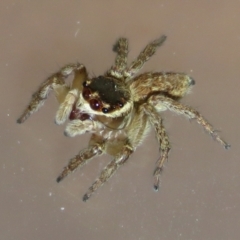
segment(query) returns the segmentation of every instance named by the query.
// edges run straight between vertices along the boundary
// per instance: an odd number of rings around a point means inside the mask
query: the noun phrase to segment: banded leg
[[[184,105],[179,102],[165,96],[157,95],[155,95],[150,98],[151,105],[152,104],[155,106],[160,103],[164,106],[170,110],[179,114],[183,114],[184,115],[190,119],[196,119],[197,123],[201,125],[208,133],[222,145],[223,145],[225,149],[229,149],[230,145],[223,140],[216,131],[213,127],[199,112],[192,108]]]
[[[113,47],[113,51],[117,53],[115,60],[115,65],[111,67],[111,68],[108,72],[109,75],[114,76],[118,78],[120,78],[123,76],[123,72],[125,69],[127,65],[128,46],[128,40],[125,38],[120,38],[117,42]]]
[[[84,196],[83,197],[83,201],[87,201],[96,190],[100,187],[116,172],[118,168],[126,162],[133,150],[131,146],[127,144],[128,145],[125,145],[122,151],[117,155],[115,159],[114,159],[104,168],[99,177],[95,181]]]
[[[156,167],[154,171],[154,175],[155,179],[154,184],[154,189],[157,191],[159,189],[160,175],[163,169],[163,165],[164,163],[168,158],[168,154],[170,150],[170,145],[168,137],[166,133],[166,131],[163,125],[163,121],[162,119],[156,111],[153,106],[145,104],[144,106],[144,110],[145,112],[148,116],[151,124],[155,130],[157,139],[160,146],[160,153],[161,155],[159,159],[156,164]]]
[[[59,182],[65,178],[69,173],[73,172],[76,168],[81,167],[94,157],[94,156],[99,155],[103,152],[103,148],[104,148],[103,144],[99,144],[95,143],[96,144],[91,145],[87,148],[82,150],[80,153],[70,160],[68,165],[67,165],[59,176],[56,181]]]
[[[134,75],[143,67],[144,63],[148,61],[152,55],[156,52],[157,48],[161,46],[164,42],[166,40],[166,36],[164,35],[163,34],[160,38],[155,40],[147,45],[144,49],[139,55],[136,60],[134,60],[128,69],[126,69],[125,73],[124,73],[126,77],[131,77]]]
[[[17,121],[19,123],[23,123],[28,117],[39,109],[44,103],[49,93],[54,87],[61,86],[65,86],[65,79],[76,70],[82,68],[82,64],[76,63],[78,64],[70,64],[65,66],[58,72],[49,77],[46,81],[43,82],[38,91],[34,94],[30,103],[24,112],[21,116]]]

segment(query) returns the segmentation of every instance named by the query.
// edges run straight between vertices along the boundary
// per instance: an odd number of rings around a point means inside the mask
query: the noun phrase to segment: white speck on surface
[[[49,192],[49,196],[51,197],[52,196],[52,192]]]
[[[74,35],[76,37],[78,35],[79,29],[77,29]]]
[[[65,210],[65,207],[62,207],[60,208],[62,212],[63,211]]]

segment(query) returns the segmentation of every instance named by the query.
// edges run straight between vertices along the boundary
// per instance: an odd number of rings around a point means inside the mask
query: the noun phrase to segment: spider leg
[[[100,187],[116,172],[118,168],[126,162],[130,155],[133,151],[132,147],[130,145],[126,144],[120,153],[104,168],[99,177],[95,181],[84,196],[83,197],[83,201],[87,201],[96,190]]]
[[[77,155],[69,161],[68,165],[66,166],[62,172],[58,177],[56,181],[59,182],[64,178],[70,173],[74,171],[77,167],[81,167],[85,164],[96,155],[100,155],[103,152],[104,144],[95,143],[95,144],[87,146],[89,147],[85,149],[84,149]]]
[[[128,46],[128,40],[125,38],[119,38],[117,42],[113,47],[113,51],[117,53],[115,60],[115,63],[107,73],[108,75],[113,76],[118,78],[122,78],[123,74],[123,72],[125,69],[127,65]]]
[[[158,47],[162,45],[166,39],[166,37],[167,36],[163,35],[161,37],[148,44],[135,60],[131,63],[130,67],[126,69],[126,70],[124,73],[125,76],[129,78],[136,74],[143,66],[145,62],[147,62],[150,58],[156,51]]]
[[[28,117],[39,109],[44,103],[50,91],[55,87],[65,86],[65,79],[71,74],[75,71],[84,68],[82,64],[76,63],[78,64],[71,64],[67,65],[62,68],[56,73],[52,75],[45,81],[42,84],[39,88],[37,92],[34,94],[30,103],[24,112],[21,116],[17,121],[19,123],[23,123]]]
[[[119,167],[125,163],[136,147],[140,145],[147,133],[150,129],[150,125],[147,119],[146,114],[142,111],[137,111],[134,116],[130,124],[125,128],[128,138],[129,139],[124,139],[123,142],[118,142],[116,147],[116,144],[111,145],[111,143],[106,143],[105,152],[109,154],[113,154],[115,157],[103,170],[98,178],[89,189],[87,193],[83,197],[83,201],[87,201],[94,192],[101,186],[116,172]]]
[[[72,82],[71,89],[72,89],[71,91],[69,86],[53,86],[54,91],[57,99],[60,104],[59,108],[56,114],[55,121],[57,124],[61,124],[65,122],[73,109],[74,104],[75,104],[79,97],[80,91],[82,91],[83,86],[83,82],[86,80],[87,76],[86,68],[82,64],[78,69],[74,71],[74,78]]]
[[[160,175],[163,169],[163,165],[164,163],[168,158],[168,154],[171,148],[170,145],[168,137],[166,133],[166,131],[163,125],[163,121],[156,110],[155,111],[154,107],[148,104],[143,105],[145,113],[148,115],[148,118],[151,124],[154,128],[156,133],[156,136],[160,146],[160,151],[161,155],[159,159],[156,164],[156,167],[154,171],[155,182],[154,183],[154,189],[157,191],[159,189]]]
[[[74,104],[77,100],[79,95],[79,93],[78,89],[72,89],[74,90],[70,90],[66,95],[63,101],[60,105],[56,114],[55,121],[56,124],[61,124],[65,122],[69,116],[72,110]],[[58,96],[60,96],[59,94]]]
[[[230,145],[223,140],[216,131],[213,127],[199,112],[192,108],[184,105],[179,102],[172,99],[168,97],[160,95],[153,95],[150,99],[151,103],[158,108],[157,104],[162,103],[158,106],[161,108],[160,105],[164,106],[168,109],[179,114],[183,114],[184,115],[190,119],[196,119],[197,123],[201,125],[208,133],[222,145],[223,145],[225,149],[229,149]]]

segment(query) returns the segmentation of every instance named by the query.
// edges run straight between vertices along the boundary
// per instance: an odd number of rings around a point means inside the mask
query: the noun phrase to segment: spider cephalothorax
[[[101,76],[88,80],[83,83],[83,91],[82,95],[85,100],[88,101],[89,105],[92,109],[96,111],[101,112],[105,115],[113,117],[121,116],[119,115],[124,114],[130,110],[132,104],[129,102],[131,98],[130,91],[124,87],[124,85],[117,79],[110,77]]]
[[[81,167],[94,157],[103,153],[110,154],[114,159],[104,168],[100,175],[86,193],[83,198],[84,201],[88,200],[91,195],[116,172],[119,166],[125,163],[129,157],[142,142],[151,127],[155,130],[157,139],[160,147],[160,157],[156,164],[154,175],[155,179],[154,184],[154,189],[158,191],[159,185],[159,178],[162,171],[164,162],[168,157],[170,146],[169,140],[163,125],[163,121],[160,115],[162,111],[169,110],[184,115],[190,119],[195,119],[215,139],[227,149],[231,146],[223,141],[215,130],[202,115],[191,107],[183,105],[179,101],[189,90],[191,86],[195,84],[194,80],[187,75],[182,73],[166,72],[148,72],[138,75],[136,75],[145,63],[155,52],[158,47],[165,41],[166,37],[163,36],[148,44],[134,61],[129,66],[127,65],[128,43],[127,38],[120,38],[115,45],[113,49],[116,53],[115,63],[104,75],[92,78],[89,78],[85,67],[81,64],[71,64],[64,67],[58,72],[49,77],[40,87],[38,91],[34,94],[32,100],[22,116],[18,119],[18,123],[24,122],[28,117],[42,106],[50,90],[53,90],[60,105],[55,118],[56,124],[61,124],[68,120],[69,122],[65,131],[65,135],[73,137],[90,131],[92,134],[88,147],[84,149],[69,162],[57,179],[57,183],[78,167]],[[74,73],[74,78],[70,87],[65,82],[65,78]]]

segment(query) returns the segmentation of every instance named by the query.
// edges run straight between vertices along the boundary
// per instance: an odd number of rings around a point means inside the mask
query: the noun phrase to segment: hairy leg
[[[159,106],[162,105],[168,109],[179,114],[183,114],[184,115],[190,119],[196,119],[197,122],[215,139],[222,145],[223,145],[225,149],[229,149],[230,145],[223,140],[215,130],[211,124],[202,116],[199,112],[192,108],[184,105],[179,102],[165,96],[159,95],[154,95],[149,100],[153,106],[156,106],[156,110],[159,103]]]
[[[154,185],[154,189],[157,191],[159,189],[160,175],[163,169],[163,165],[164,163],[168,158],[168,154],[171,148],[170,145],[168,137],[166,133],[166,131],[163,125],[163,121],[156,110],[155,111],[154,107],[148,104],[143,105],[145,113],[148,115],[148,118],[151,124],[155,130],[157,139],[159,143],[160,147],[160,153],[161,155],[159,159],[156,164],[156,167],[154,173],[155,180]]]
[[[120,135],[118,141],[115,143],[109,141],[108,143],[106,141],[105,152],[116,157],[103,169],[100,175],[89,189],[87,193],[84,196],[82,200],[87,201],[94,192],[100,187],[116,172],[119,167],[125,163],[134,150],[142,141],[146,134],[150,130],[146,114],[142,111],[140,111],[135,114],[134,118],[125,129],[126,133],[128,137],[123,137],[125,138],[121,139]],[[99,141],[95,136],[96,140]]]
[[[66,121],[70,114],[73,108],[73,106],[77,100],[79,96],[79,90],[77,89],[73,89],[68,92],[64,98],[63,102],[60,105],[56,114],[55,119],[55,123],[58,124],[62,124]]]
[[[70,88],[67,93],[67,91],[66,86],[53,86],[54,91],[57,99],[60,104],[60,105],[56,114],[55,121],[57,124],[61,124],[65,122],[70,115],[72,111],[75,104],[79,97],[80,91],[82,91],[83,86],[83,82],[87,79],[87,75],[86,68],[82,65],[75,69],[74,72],[74,78],[72,82],[71,87],[67,87]]]
[[[135,60],[131,63],[130,67],[126,69],[126,70],[124,73],[125,76],[129,78],[136,74],[143,66],[145,62],[147,62],[152,55],[156,52],[157,48],[163,44],[166,39],[166,37],[167,36],[163,35],[161,37],[148,44]]]
[[[45,81],[42,84],[36,93],[34,94],[30,103],[24,112],[21,116],[17,121],[19,123],[23,123],[28,117],[39,109],[44,103],[50,91],[54,88],[61,87],[61,86],[65,87],[65,79],[76,70],[83,68],[83,65],[79,64],[69,64],[60,69],[61,70],[51,76]],[[66,94],[66,90],[65,93],[62,94]]]
[[[126,38],[120,38],[114,46],[113,49],[113,51],[117,53],[115,60],[115,65],[111,67],[111,69],[106,73],[108,74],[115,77],[120,78],[123,76],[123,72],[125,69],[127,65],[128,46],[128,42]]]
[[[122,142],[119,142],[118,145],[120,148],[116,154],[116,145],[110,145],[106,143],[105,151],[108,153],[116,155],[115,156],[115,157],[104,169],[101,173],[99,178],[95,181],[83,198],[84,201],[88,200],[89,198],[92,194],[94,192],[101,186],[116,172],[119,167],[125,163],[134,150],[142,141],[149,130],[149,126],[146,115],[143,111],[138,111],[140,112],[136,112],[134,119],[131,122],[126,128],[128,139],[122,140],[124,141],[122,146],[121,147]],[[110,149],[110,148],[114,148],[115,149]]]
[[[99,177],[95,181],[84,196],[83,197],[83,201],[87,201],[96,190],[100,187],[116,172],[118,168],[126,162],[130,155],[133,151],[132,147],[128,144],[126,144],[123,148],[123,150],[106,166],[101,173]]]
[[[100,155],[103,152],[104,144],[95,143],[95,144],[87,146],[89,147],[85,149],[84,149],[77,155],[69,161],[69,163],[64,169],[57,179],[57,182],[59,182],[65,178],[69,173],[73,172],[76,168],[81,167],[85,164],[96,155]]]

